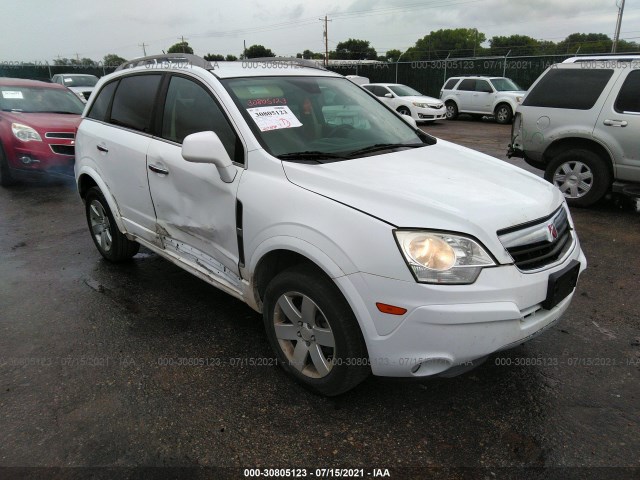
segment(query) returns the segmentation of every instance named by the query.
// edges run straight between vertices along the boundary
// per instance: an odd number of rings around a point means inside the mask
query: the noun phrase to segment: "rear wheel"
[[[602,158],[590,150],[577,148],[577,149],[568,150],[556,156],[547,166],[545,172],[545,179],[558,187],[564,195],[569,205],[580,207],[585,207],[593,205],[603,197],[611,185],[611,174],[608,167]]]
[[[497,123],[502,124],[507,124],[511,122],[513,117],[513,112],[511,108],[508,104],[503,104],[498,105],[495,110],[494,115]]]
[[[106,259],[112,262],[121,262],[129,259],[135,255],[139,250],[140,245],[136,242],[130,240],[118,230],[116,223],[107,203],[101,191],[96,186],[89,189],[85,198],[85,208],[87,221],[94,243],[102,256]]]
[[[323,395],[334,396],[350,390],[366,378],[370,373],[367,350],[357,321],[350,307],[335,284],[322,271],[307,265],[293,267],[277,275],[269,284],[265,293],[263,316],[268,338],[284,370],[307,388]]]
[[[452,101],[446,103],[446,118],[449,120],[453,120],[457,119],[458,115],[458,109],[456,104]]]
[[[0,145],[0,185],[4,187],[10,186],[15,184],[15,180],[12,175],[9,166],[8,161],[4,152],[2,145]]]

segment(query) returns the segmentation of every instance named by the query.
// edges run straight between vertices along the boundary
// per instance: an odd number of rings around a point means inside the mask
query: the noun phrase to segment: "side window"
[[[476,80],[474,79],[464,79],[460,84],[458,87],[459,92],[460,91],[475,91],[476,87]]]
[[[454,78],[448,80],[443,88],[443,90],[449,90],[453,89],[456,84],[459,80],[460,79]]]
[[[476,83],[475,90],[479,92],[493,93],[493,90],[490,85],[488,81],[484,80],[476,80]]]
[[[615,110],[620,113],[640,113],[640,70],[635,70],[630,72],[620,90],[614,106]]]
[[[546,74],[527,95],[524,100],[523,106],[588,110],[594,106],[613,73],[613,69],[551,68]]]
[[[374,88],[376,87],[367,85],[362,87],[370,92],[375,94],[374,90],[376,89]]]
[[[96,120],[105,121],[109,106],[113,97],[118,81],[115,81],[108,84],[101,89],[89,112],[88,111],[87,117]]]
[[[116,90],[112,105],[110,123],[129,128],[143,132],[150,132],[151,117],[157,92],[161,77],[161,75],[155,74],[150,75],[139,75],[122,78]]]
[[[374,93],[379,97],[385,97],[386,94],[389,93],[388,89],[384,87],[380,86],[376,86],[375,89]]]
[[[242,151],[239,145],[239,140],[219,106],[207,90],[193,81],[179,76],[173,76],[170,82],[165,102],[161,134],[162,138],[179,143],[183,141],[185,137],[193,133],[205,131],[213,131],[218,135],[230,158],[239,163],[244,163]]]

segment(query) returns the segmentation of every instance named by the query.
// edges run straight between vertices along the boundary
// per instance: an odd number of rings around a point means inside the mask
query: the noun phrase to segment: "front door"
[[[219,136],[231,159],[237,162],[244,162],[244,153],[238,137],[208,88],[192,79],[179,75],[173,75],[170,79],[166,96],[159,138],[152,139],[147,158],[149,187],[157,219],[157,232],[165,248],[206,270],[215,277],[222,278],[235,286],[239,285],[239,257],[236,230],[236,194],[243,168],[237,165],[238,173],[232,183],[226,183],[221,180],[215,165],[186,162],[181,154],[181,144],[186,136],[200,131],[213,131]]]

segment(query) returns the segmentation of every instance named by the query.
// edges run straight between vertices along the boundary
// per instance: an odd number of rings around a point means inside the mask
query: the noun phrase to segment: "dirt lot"
[[[248,365],[250,359],[272,358],[259,316],[241,303],[152,254],[142,252],[129,264],[117,266],[104,263],[91,242],[73,182],[30,182],[0,191],[0,461],[0,477],[144,478],[143,472],[129,467],[174,467],[178,470],[153,470],[150,474],[206,478],[244,478],[244,467],[305,468],[307,477],[321,476],[320,468],[363,468],[364,477],[374,468],[389,469],[392,478],[435,478],[445,474],[457,478],[635,478],[640,477],[640,318],[639,275],[640,215],[628,205],[613,198],[592,209],[572,211],[589,266],[580,281],[571,309],[551,331],[520,347],[490,357],[483,366],[458,378],[412,381],[371,378],[351,393],[332,399],[317,397],[296,386],[277,367]],[[457,121],[425,126],[426,131],[504,159],[510,128],[487,121]],[[112,470],[36,470],[7,467],[118,467]],[[554,467],[544,472],[523,467]]]

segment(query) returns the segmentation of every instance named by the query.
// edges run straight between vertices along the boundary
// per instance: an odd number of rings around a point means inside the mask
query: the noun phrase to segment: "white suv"
[[[494,116],[497,123],[506,124],[511,122],[517,106],[523,99],[526,92],[509,78],[501,77],[469,76],[462,77],[452,77],[445,82],[440,93],[440,99],[446,104],[447,119],[455,120],[460,113],[467,113],[475,117]]]
[[[354,387],[369,374],[414,377],[462,372],[491,353],[522,343],[550,326],[568,309],[579,274],[587,265],[562,195],[556,188],[536,176],[498,160],[430,136],[412,126],[358,86],[336,73],[280,61],[211,63],[192,56],[139,59],[101,80],[86,108],[77,134],[76,177],[92,239],[103,257],[116,263],[133,257],[141,245],[262,312],[268,338],[282,367],[307,387],[332,396]]]

